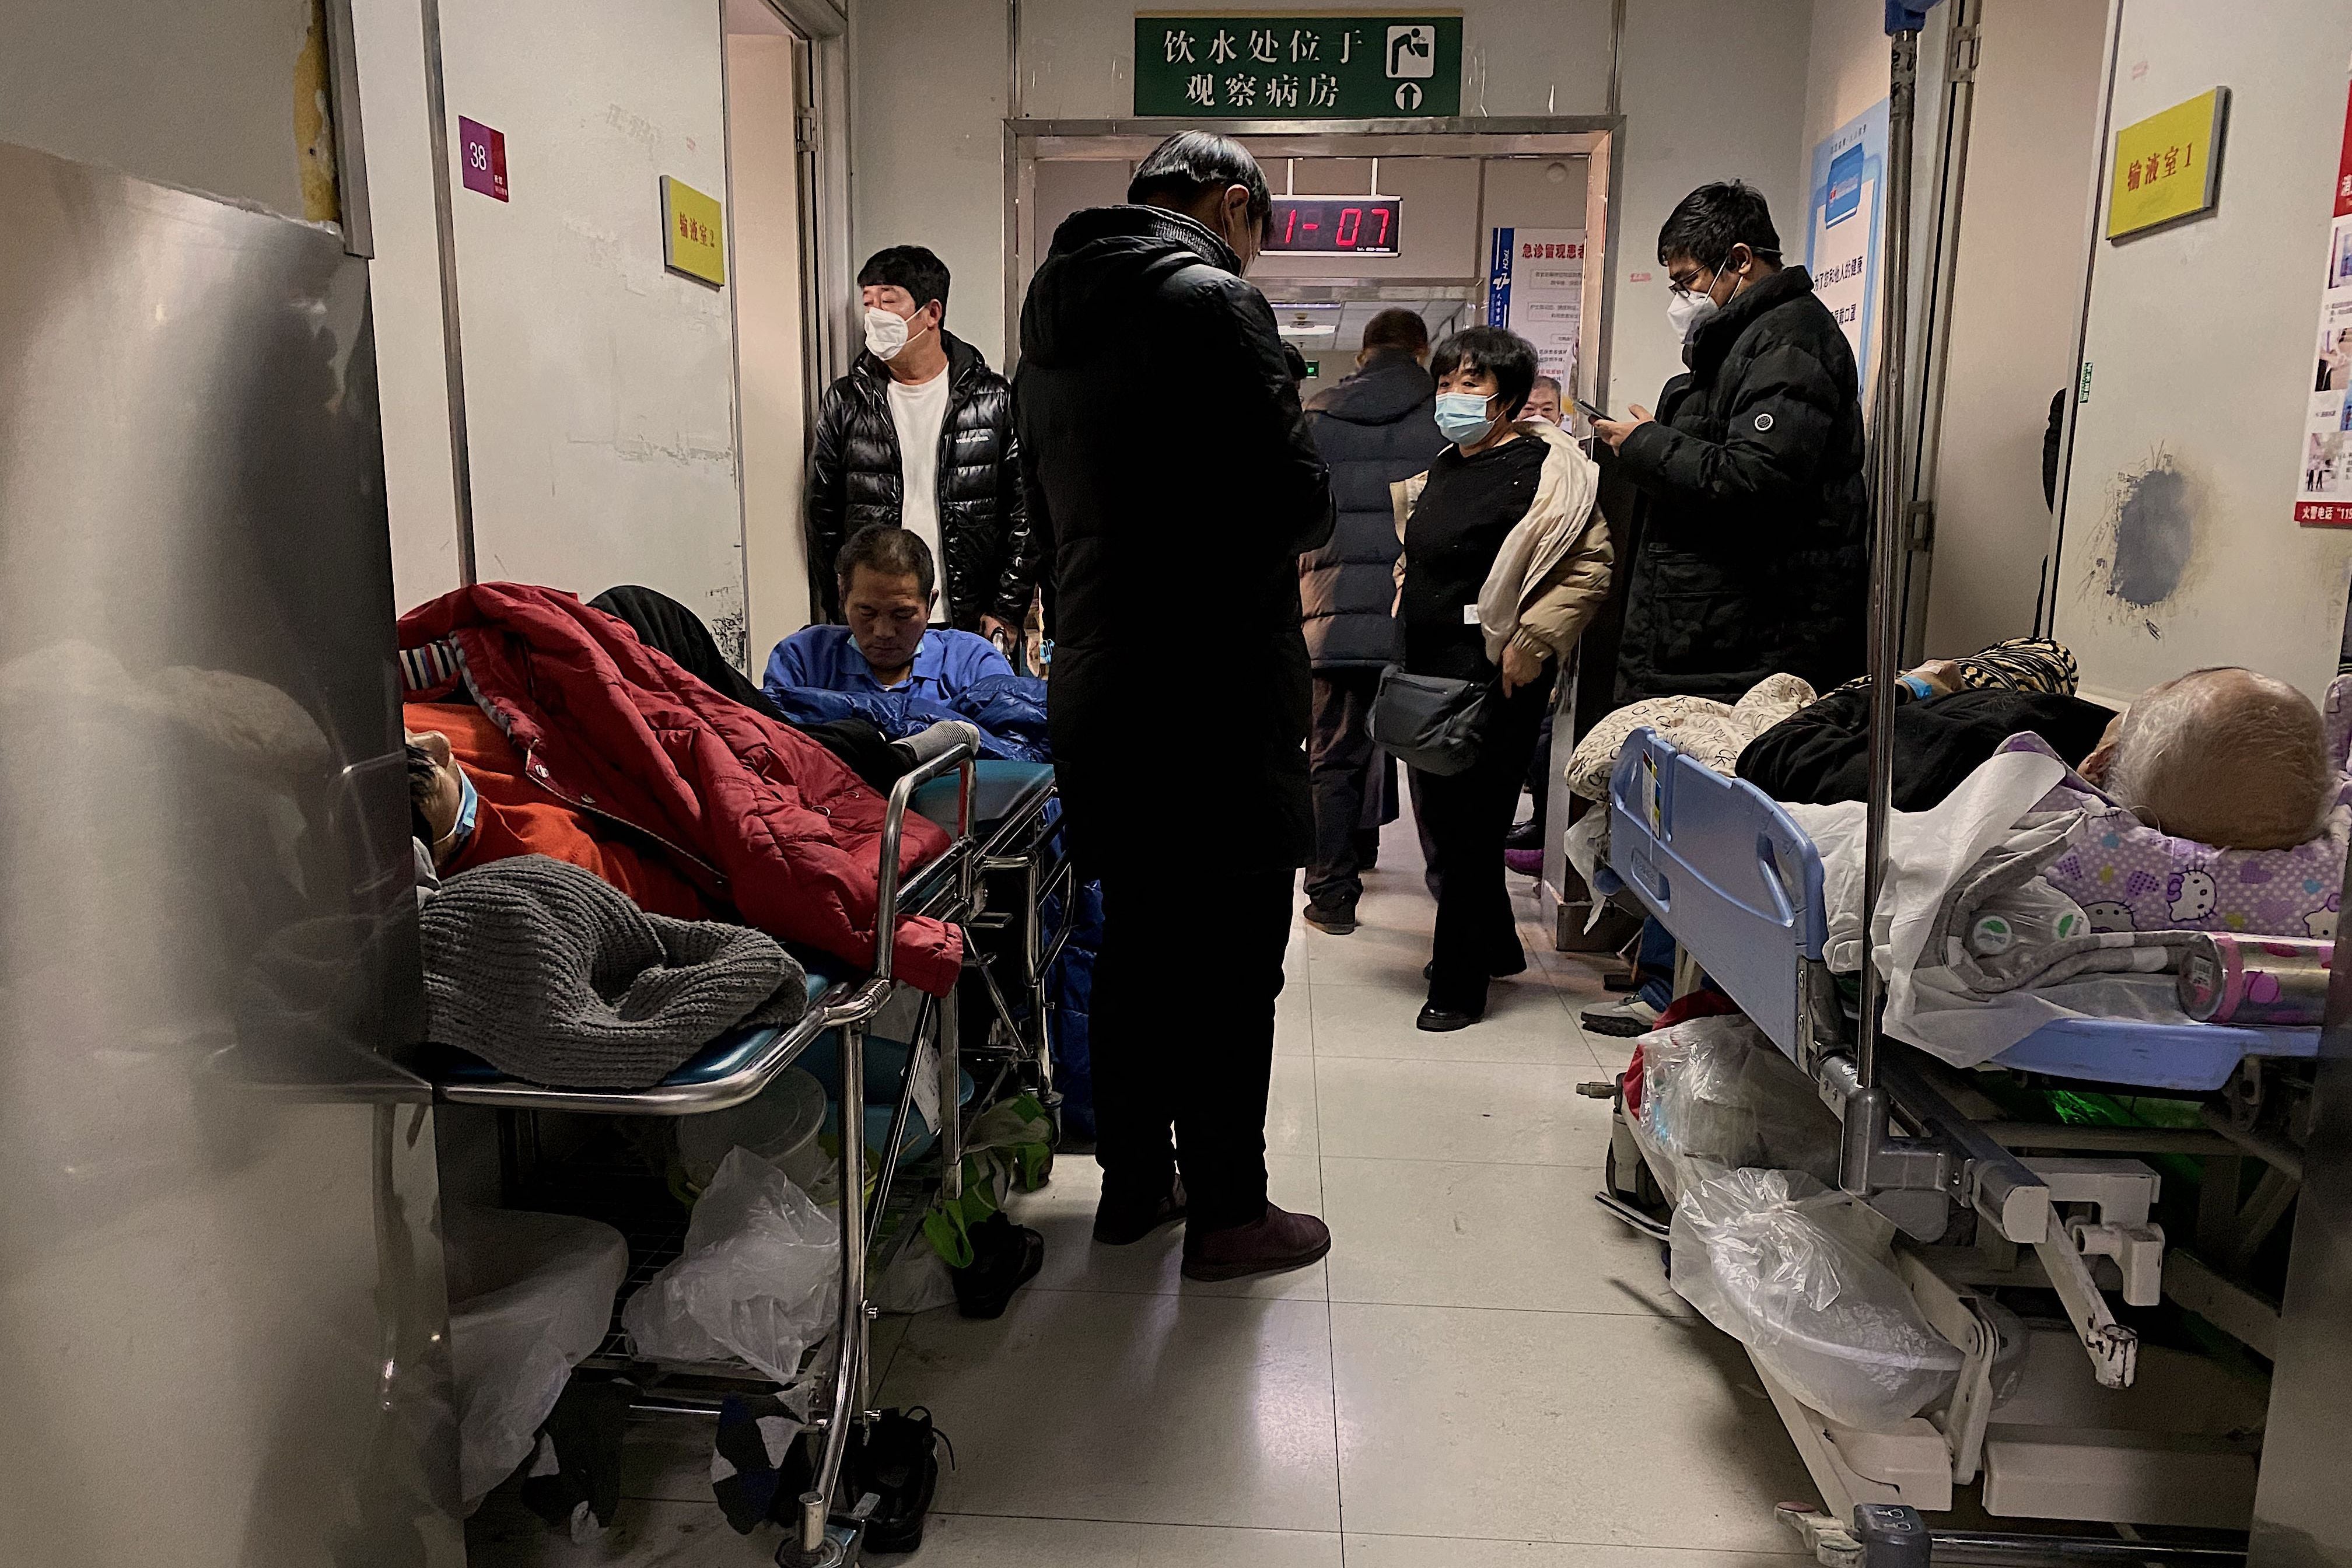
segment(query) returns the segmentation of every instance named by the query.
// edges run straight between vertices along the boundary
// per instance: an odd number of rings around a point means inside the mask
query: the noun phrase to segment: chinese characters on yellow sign
[[[716,286],[726,282],[725,248],[722,211],[719,201],[670,176],[661,176],[666,266],[670,269]]]
[[[2110,241],[2210,209],[2217,199],[2220,144],[2229,90],[2220,87],[2122,129],[2116,137],[2106,234]]]

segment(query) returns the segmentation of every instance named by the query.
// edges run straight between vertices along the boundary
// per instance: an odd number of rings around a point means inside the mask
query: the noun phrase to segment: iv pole
[[[1894,686],[1900,661],[1903,524],[1907,507],[1907,469],[1903,458],[1905,365],[1910,255],[1912,161],[1919,33],[1935,1],[1887,0],[1885,23],[1891,44],[1879,373],[1872,419],[1874,527],[1871,568],[1869,677],[1871,682],[1864,918],[1865,947],[1854,1068],[1857,1087],[1845,1104],[1841,1177],[1844,1190],[1865,1199],[1875,1190],[1873,1168],[1889,1131],[1888,1096],[1878,1081],[1879,1015],[1884,1003],[1884,983],[1875,960],[1876,914],[1885,879],[1893,774]]]

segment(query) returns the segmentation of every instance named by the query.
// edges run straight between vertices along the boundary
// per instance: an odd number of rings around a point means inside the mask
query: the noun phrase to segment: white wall
[[[511,577],[592,595],[622,581],[639,583],[677,597],[709,621],[725,651],[739,652],[745,634],[741,527],[733,424],[732,321],[725,290],[665,270],[658,180],[667,174],[715,196],[726,191],[719,7],[713,0],[445,0],[441,18],[448,111],[469,117],[505,133],[510,202],[458,188],[455,214],[478,568],[485,581]]]
[[[1703,181],[1738,174],[1760,185],[1778,209],[1796,209],[1812,0],[1772,0],[1695,11],[1663,0],[1631,0],[1623,60],[1624,169],[1612,402],[1650,401],[1680,358],[1663,317],[1664,285],[1651,259],[1656,230],[1675,201]],[[1003,117],[1006,111],[1006,9],[1000,0],[861,0],[853,8],[854,156],[853,240],[859,254],[902,240],[931,244],[955,275],[955,330],[1003,363]],[[1597,114],[1605,111],[1610,53],[1608,0],[1465,0],[1464,108],[1471,115]],[[1132,116],[1133,5],[1101,0],[1023,0],[1020,112],[1031,119],[1110,119]],[[1311,0],[1297,9],[1361,9],[1343,0]]]
[[[71,159],[106,164],[140,177],[257,205],[282,215],[301,217],[305,212],[295,127],[299,59],[312,16],[312,0],[192,0],[166,5],[149,0],[11,0],[0,12],[0,141],[26,144]]]
[[[1763,191],[1786,241],[1802,216],[1802,132],[1814,0],[1758,0],[1754,4],[1692,9],[1657,0],[1629,0],[1621,87],[1628,128],[1619,152],[1625,163],[1621,189],[1610,383],[1599,401],[1613,413],[1636,403],[1653,408],[1663,384],[1682,372],[1681,343],[1664,318],[1667,284],[1655,257],[1657,233],[1675,205],[1700,184],[1737,177]]]
[[[755,675],[768,650],[810,618],[803,503],[807,445],[799,217],[800,186],[793,129],[793,45],[790,36],[771,32],[756,36],[730,35],[727,44],[732,247],[742,455],[745,563],[748,591],[749,661]]]
[[[2274,0],[2260,7],[2216,6],[2195,0],[2131,0],[2124,6],[2110,132],[2221,84],[2231,88],[2217,210],[2210,216],[2095,248],[2086,356],[2094,367],[2091,400],[2078,408],[2055,601],[2055,633],[2076,649],[2086,689],[2119,696],[2200,665],[2245,664],[2318,693],[2335,671],[2352,565],[2352,534],[2293,523],[2347,89],[2345,39],[2352,37],[2352,4],[2345,0]],[[2183,528],[2190,555],[2177,589],[2145,605],[2111,594],[2111,562],[2137,559],[2154,529]],[[2172,476],[2128,510],[2122,503],[2152,465],[2168,465]]]
[[[882,247],[923,244],[939,255],[951,275],[946,329],[977,347],[992,365],[1003,368],[1003,142],[1001,121],[1006,111],[1006,8],[1002,0],[858,0],[850,7],[852,267]],[[855,302],[845,295],[827,306],[849,314]]]
[[[353,16],[374,248],[369,272],[376,341],[395,605],[404,611],[460,585],[457,532],[422,20],[418,0],[354,0]]]
[[[2051,395],[2071,384],[2084,270],[2084,226],[2098,163],[2097,118],[2107,14],[2105,0],[1986,0],[1954,287],[1950,349],[1935,505],[1937,527],[1927,611],[1926,648],[1940,657],[2002,638],[2030,635],[2051,521],[2041,486],[2042,449]]]

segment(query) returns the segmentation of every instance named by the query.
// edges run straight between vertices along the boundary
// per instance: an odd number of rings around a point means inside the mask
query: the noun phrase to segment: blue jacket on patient
[[[1051,761],[1045,718],[1045,682],[1016,675],[994,646],[975,634],[934,626],[921,639],[909,678],[892,689],[880,685],[845,626],[812,626],[782,641],[770,656],[763,684],[765,693],[795,724],[816,724],[852,716],[866,719],[891,739],[906,739],[940,720],[965,720],[982,731],[982,756],[994,760]]]
[[[785,638],[772,651],[763,685],[772,699],[779,687],[803,687],[833,691],[876,693],[908,691],[935,701],[946,701],[990,676],[1012,676],[1012,666],[990,641],[975,634],[949,627],[931,626],[919,643],[909,678],[892,688],[882,685],[856,643],[849,626],[814,624]]]

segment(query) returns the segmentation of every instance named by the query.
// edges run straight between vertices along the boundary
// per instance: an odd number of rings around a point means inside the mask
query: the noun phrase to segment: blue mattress
[[[1807,963],[1821,962],[1828,931],[1820,852],[1783,809],[1751,784],[1716,773],[1648,729],[1636,730],[1621,753],[1610,784],[1610,864],[1603,894],[1629,887],[1708,974],[1785,1053],[1799,1060],[1801,1005]],[[1997,1066],[2067,1079],[2154,1089],[2206,1093],[2221,1088],[2247,1057],[2308,1058],[2317,1054],[2318,1028],[2255,1028],[2206,1024],[2158,1025],[2120,1020],[2063,1020],[2045,1026],[1997,1058]]]

